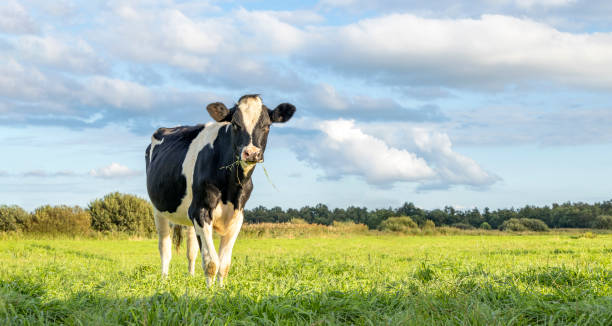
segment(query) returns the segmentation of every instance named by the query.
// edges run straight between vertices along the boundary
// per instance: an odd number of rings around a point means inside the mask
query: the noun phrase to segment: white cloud
[[[106,64],[96,54],[90,44],[83,40],[79,39],[61,39],[49,36],[42,36],[27,35],[17,38],[14,43],[15,55],[21,62],[30,62],[35,64],[59,68],[64,71],[91,73],[96,72],[101,72],[106,70]]]
[[[324,134],[320,137],[307,137],[308,140],[301,139],[299,146],[294,148],[299,157],[322,169],[328,178],[341,178],[348,175],[363,177],[368,183],[376,185],[388,185],[398,182],[416,182],[422,190],[429,189],[446,188],[456,185],[464,185],[479,188],[487,187],[501,179],[497,176],[486,171],[474,160],[454,151],[449,137],[445,133],[422,127],[411,127],[404,124],[372,123],[356,125],[354,121],[341,119],[324,121],[317,124],[305,121],[297,127],[307,129],[314,124]]]
[[[315,151],[310,155],[315,155],[318,163],[326,169],[329,177],[341,177],[345,175],[361,175],[369,182],[375,184],[403,181],[418,181],[431,178],[436,174],[422,158],[418,157],[413,153],[388,146],[385,142],[380,139],[364,133],[356,127],[353,121],[345,120],[323,121],[319,126],[320,130],[325,134],[325,138],[317,145],[321,148]]]
[[[324,9],[339,8],[347,9],[353,11],[376,10],[386,12],[390,11],[403,12],[419,12],[432,14],[436,13],[442,16],[449,16],[449,13],[466,16],[490,12],[502,12],[507,13],[522,9],[547,8],[554,8],[570,6],[576,4],[578,0],[474,0],[461,2],[450,0],[441,0],[434,2],[423,0],[419,1],[381,0],[376,2],[364,0],[320,0],[317,6]],[[598,1],[592,0],[589,2],[596,2]]]
[[[203,72],[209,68],[210,60],[209,56],[216,54],[221,50],[226,51],[232,48],[222,47],[224,40],[231,40],[233,28],[226,19],[217,18],[195,19],[186,15],[175,6],[149,7],[134,7],[124,4],[112,7],[111,11],[102,17],[100,27],[94,34],[94,38],[105,44],[108,49],[122,57],[141,63],[161,63],[194,71]]]
[[[13,0],[4,0],[0,5],[0,32],[3,32],[17,34],[26,34],[38,32],[38,27],[22,5]]]
[[[279,19],[279,15],[275,15],[268,11],[248,11],[242,8],[234,14],[236,22],[241,25],[241,36],[237,44],[241,50],[268,53],[285,54],[299,51],[305,39],[305,33],[300,29],[292,25]]]
[[[349,76],[367,76],[371,80],[397,85],[442,85],[459,88],[469,87],[479,89],[500,88],[517,83],[549,82],[581,87],[612,88],[612,33],[574,34],[560,31],[547,25],[530,20],[499,15],[484,15],[478,19],[431,19],[408,14],[393,14],[364,20],[344,26],[312,28],[307,44],[296,56],[303,57],[313,64],[324,65]]]
[[[86,102],[94,103],[98,101],[111,105],[116,108],[131,109],[145,109],[150,108],[153,102],[153,94],[150,89],[137,83],[128,81],[100,76],[94,76],[89,79],[85,86],[85,94]]]
[[[88,174],[93,177],[104,178],[108,179],[115,178],[131,177],[140,175],[141,173],[140,171],[136,171],[129,168],[118,163],[112,163],[108,166],[103,167],[96,169],[92,169]]]
[[[241,8],[216,16],[190,16],[172,3],[155,7],[122,5],[114,7],[111,13],[104,16],[92,39],[97,41],[118,58],[140,64],[152,63],[173,67],[194,77],[192,81],[219,86],[247,88],[258,83],[281,88],[289,82],[298,86],[303,83],[290,81],[295,76],[301,79],[296,63],[307,63],[302,66],[319,72],[328,68],[344,77],[356,77],[374,83],[404,87],[445,87],[476,90],[499,90],[519,84],[549,83],[590,88],[612,89],[612,33],[569,33],[530,19],[499,15],[484,15],[478,18],[430,18],[413,14],[388,14],[344,25],[306,26],[293,16],[316,22],[311,12],[260,11]]]
[[[414,104],[415,92],[429,101],[433,96],[466,95],[459,90],[467,88],[478,92],[518,87],[523,92],[537,93],[542,88],[529,88],[548,83],[599,89],[612,89],[612,33],[573,33],[560,31],[546,24],[525,18],[497,15],[487,15],[473,19],[434,18],[425,14],[396,14],[379,16],[343,25],[334,21],[325,26],[323,18],[313,11],[260,11],[241,8],[225,11],[207,4],[176,3],[172,1],[131,3],[120,1],[111,3],[91,19],[87,29],[67,32],[68,25],[42,29],[42,35],[9,36],[0,59],[0,96],[1,122],[32,121],[39,123],[51,115],[61,125],[105,124],[109,121],[137,124],[150,124],[150,120],[189,123],[201,110],[211,100],[234,98],[243,92],[262,92],[266,98],[281,98],[302,101],[300,111],[323,119],[352,118],[360,121],[389,120],[441,122],[445,117],[437,105]],[[160,74],[146,74],[137,82],[126,77],[125,67],[148,67]],[[454,141],[463,144],[470,135],[449,123],[443,125]],[[568,1],[530,1],[532,6],[572,4]],[[491,129],[488,133],[498,135],[515,131],[497,124],[498,131]],[[521,130],[516,136],[533,140],[536,132]],[[146,78],[159,79],[155,86],[148,86]],[[108,70],[95,70],[104,62],[108,62]],[[343,1],[359,6],[361,1]]]
[[[328,109],[340,111],[346,110],[349,106],[348,100],[344,96],[340,95],[334,87],[330,84],[322,83],[322,84],[314,86],[309,97],[309,99],[314,106],[320,106]]]
[[[66,81],[57,75],[53,76],[49,76],[34,66],[22,64],[10,57],[0,54],[0,58],[4,63],[0,67],[0,103],[4,103],[6,111],[23,111],[23,104],[31,104],[29,112],[41,113],[64,112],[70,111],[65,104],[74,100],[78,91],[66,85]],[[20,104],[21,109],[15,109],[14,104],[7,104],[7,101],[14,101]]]
[[[421,186],[425,188],[433,186],[464,185],[469,185],[478,187],[490,185],[499,180],[498,177],[484,170],[472,159],[453,151],[452,144],[448,135],[440,132],[428,130],[424,128],[415,128],[412,130],[413,140],[419,151],[433,165],[438,175],[438,180],[430,184],[426,182]]]
[[[74,177],[80,175],[73,171],[67,170],[60,171],[54,172],[50,172],[43,170],[37,169],[39,170],[35,170],[27,171],[21,174],[21,176],[26,177],[36,177],[40,178],[59,177]]]
[[[265,13],[271,15],[275,17],[279,20],[288,24],[294,25],[307,25],[320,23],[324,22],[325,18],[319,14],[313,11],[305,10],[295,10],[293,11],[262,11]]]
[[[521,8],[530,8],[538,6],[541,7],[559,7],[568,6],[576,3],[576,0],[511,0],[515,5]],[[503,2],[509,2],[507,1],[500,1]]]
[[[382,120],[393,121],[399,120],[404,121],[441,121],[446,119],[437,106],[433,105],[427,105],[414,108],[409,108],[388,97],[375,97],[368,95],[353,95],[346,91],[340,91],[330,84],[324,83],[320,83],[311,86],[310,90],[303,90],[303,102],[307,103],[309,110],[321,119],[344,118],[351,118],[363,121],[380,121]]]

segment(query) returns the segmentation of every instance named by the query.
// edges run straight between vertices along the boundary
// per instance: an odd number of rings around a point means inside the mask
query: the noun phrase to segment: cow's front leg
[[[207,286],[211,286],[214,282],[216,276],[219,269],[219,259],[214,246],[213,237],[213,231],[211,213],[209,209],[203,208],[193,209],[193,212],[190,212],[190,216],[194,225],[196,234],[200,237],[201,241],[202,265],[206,278]]]
[[[221,238],[219,249],[220,262],[220,266],[218,276],[219,285],[223,287],[223,282],[229,271],[230,266],[231,262],[232,250],[236,240],[241,228],[243,221],[243,210],[238,210],[234,212],[234,217],[232,223],[225,233]]]

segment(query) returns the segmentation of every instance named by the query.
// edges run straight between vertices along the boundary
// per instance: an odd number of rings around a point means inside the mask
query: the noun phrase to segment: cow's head
[[[270,126],[273,123],[282,123],[288,121],[292,116],[297,108],[291,104],[287,103],[283,103],[279,105],[273,110],[268,109],[263,103],[259,95],[243,95],[232,109],[228,109],[223,103],[218,102],[209,104],[207,110],[213,119],[219,122],[231,122],[231,130],[234,148],[242,161],[250,163],[262,162]]]

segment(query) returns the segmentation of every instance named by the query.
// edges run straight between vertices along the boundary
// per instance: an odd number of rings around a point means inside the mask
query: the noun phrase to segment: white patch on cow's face
[[[251,135],[255,126],[260,118],[262,111],[262,100],[258,97],[248,97],[241,100],[238,104],[238,108],[240,111],[243,119],[244,127],[248,134]]]
[[[150,164],[153,158],[153,151],[155,146],[163,143],[164,139],[163,137],[161,140],[157,140],[156,138],[152,136],[151,139],[151,145],[149,153],[149,162]]]

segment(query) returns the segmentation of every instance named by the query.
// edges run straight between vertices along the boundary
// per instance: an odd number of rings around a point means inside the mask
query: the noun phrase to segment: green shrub
[[[527,229],[531,231],[542,232],[549,231],[548,227],[542,220],[530,218],[521,218],[520,221]]]
[[[30,218],[30,214],[20,207],[16,205],[9,206],[5,205],[0,205],[0,232],[17,231],[24,231],[25,225]]]
[[[426,220],[423,224],[421,228],[425,230],[432,230],[436,228],[435,223],[431,220]]]
[[[520,218],[521,219],[514,218],[504,221],[500,226],[500,230],[520,232],[521,231],[532,231],[541,232],[549,230],[548,226],[542,221],[538,219]]]
[[[482,224],[478,227],[481,229],[486,230],[491,230],[492,228],[490,224],[485,221],[486,222],[480,223]]]
[[[55,234],[76,235],[85,235],[91,232],[91,218],[88,212],[82,208],[77,206],[72,207],[64,205],[56,206],[45,205],[37,208],[32,214],[30,218],[25,225],[25,231],[33,233]]]
[[[601,215],[596,217],[592,224],[593,229],[594,228],[601,229],[612,229],[612,216],[606,215]]]
[[[527,228],[521,223],[519,219],[515,218],[512,218],[505,221],[500,225],[499,229],[503,231],[513,231],[518,232],[523,231],[527,231]]]
[[[418,225],[410,217],[406,216],[401,216],[399,217],[391,217],[383,221],[379,226],[379,230],[383,231],[400,232],[408,232],[409,230],[418,228]]]
[[[149,202],[136,196],[115,192],[106,195],[103,199],[96,199],[89,204],[89,209],[92,219],[92,228],[97,231],[116,232],[124,232],[133,235],[147,236],[152,235],[155,231],[155,224],[153,216],[153,209]]]

